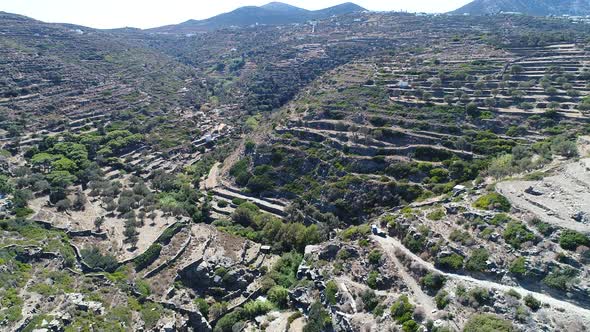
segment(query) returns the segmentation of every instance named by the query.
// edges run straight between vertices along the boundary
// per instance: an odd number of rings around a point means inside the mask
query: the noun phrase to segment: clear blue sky
[[[147,28],[178,23],[191,19],[203,19],[247,5],[264,5],[272,0],[0,0],[0,11],[20,14],[48,22],[71,23],[98,28],[114,28],[128,26],[142,28]],[[352,1],[370,10],[382,11],[401,10],[412,12],[446,12],[457,8],[471,1],[469,0],[358,0]],[[283,2],[308,9],[319,9],[342,3],[348,0],[284,0]]]

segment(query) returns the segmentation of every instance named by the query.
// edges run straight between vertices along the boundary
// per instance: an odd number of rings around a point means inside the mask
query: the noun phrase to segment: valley
[[[368,11],[351,3],[313,12],[277,2],[260,7],[246,7],[208,19],[144,30],[130,28],[103,30],[67,24],[46,23],[15,14],[0,13],[0,331],[434,331],[587,331],[590,327],[590,174],[590,26],[567,17],[512,15],[432,15]]]

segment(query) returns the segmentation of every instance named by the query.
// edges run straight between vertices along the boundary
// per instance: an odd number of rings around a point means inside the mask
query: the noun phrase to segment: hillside
[[[590,25],[572,23],[570,19],[521,15],[483,16],[361,12],[343,15],[358,7],[349,3],[314,13],[277,2],[261,7],[272,18],[308,16],[326,17],[296,24],[252,26],[204,31],[196,34],[154,33],[137,29],[100,30],[66,24],[53,24],[0,12],[0,304],[0,331],[25,331],[188,331],[349,332],[402,330],[411,332],[490,331],[588,331],[590,327],[590,136]],[[259,7],[245,7],[244,12],[259,12]]]
[[[364,11],[365,9],[352,3],[346,3],[320,10],[312,11],[307,10],[279,2],[273,2],[266,5],[258,7],[254,6],[241,7],[228,13],[221,14],[205,20],[190,20],[186,22],[175,25],[171,25],[147,30],[151,32],[163,33],[186,34],[201,32],[230,27],[242,27],[254,25],[282,25],[296,23],[303,23],[310,20],[321,20],[336,15],[341,15]]]
[[[590,15],[590,1],[586,0],[476,0],[454,11],[453,14],[463,14],[467,13],[473,15],[477,15],[496,14],[502,12],[514,12],[531,15],[540,16],[559,16],[563,15],[580,16]]]

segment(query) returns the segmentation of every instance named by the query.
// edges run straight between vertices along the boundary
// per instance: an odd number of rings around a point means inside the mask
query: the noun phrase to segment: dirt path
[[[372,235],[372,239],[376,241],[384,250],[389,255],[395,257],[394,253],[399,250],[412,259],[412,261],[431,271],[434,271],[450,279],[463,282],[490,289],[491,288],[506,292],[513,289],[526,296],[530,294],[542,302],[550,305],[555,308],[562,308],[567,315],[572,315],[571,319],[582,319],[585,325],[590,325],[590,310],[579,307],[571,303],[559,300],[545,294],[530,291],[518,286],[509,286],[486,280],[481,280],[468,276],[444,272],[439,270],[432,264],[423,260],[400,243],[397,239],[390,237],[384,238]],[[412,280],[414,279],[409,275]]]
[[[385,250],[385,252],[388,256],[398,268],[398,274],[403,280],[412,295],[412,299],[419,305],[423,307],[425,311],[429,313],[435,311],[436,307],[431,297],[424,293],[420,286],[417,282],[407,271],[405,267],[394,254],[396,252],[393,250]]]
[[[208,175],[204,182],[204,189],[209,190],[216,188],[219,184],[218,178],[220,169],[219,168],[221,164],[222,163],[216,162],[212,167],[210,170]]]

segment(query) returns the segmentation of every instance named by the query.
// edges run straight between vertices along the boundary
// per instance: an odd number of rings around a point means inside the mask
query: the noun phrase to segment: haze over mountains
[[[581,16],[590,15],[590,0],[476,0],[452,12],[456,14],[464,14],[479,15],[496,14],[502,12],[517,12],[525,14],[538,16],[561,15],[566,15]]]
[[[191,20],[175,25],[170,25],[152,29],[149,31],[164,33],[187,33],[204,31],[208,31],[224,27],[235,26],[241,27],[258,24],[271,25],[281,25],[295,23],[301,23],[312,20],[324,19],[334,15],[341,15],[365,11],[366,9],[350,2],[319,10],[311,11],[280,2],[272,2],[263,6],[247,6],[203,20]]]

